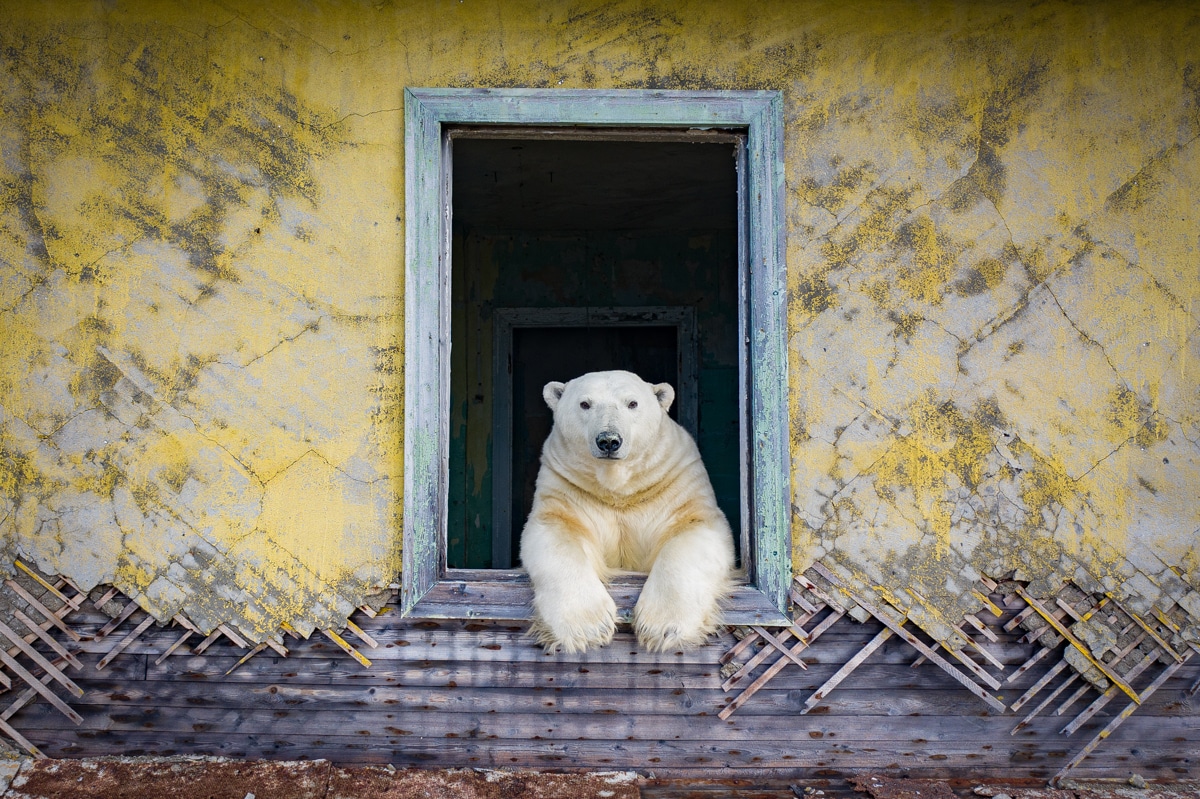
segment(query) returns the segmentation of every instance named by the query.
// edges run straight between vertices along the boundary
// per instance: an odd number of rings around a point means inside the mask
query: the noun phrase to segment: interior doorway
[[[451,303],[450,430],[446,555],[449,568],[506,568],[518,566],[519,534],[529,510],[542,445],[552,419],[540,396],[543,384],[602,369],[627,369],[652,382],[671,382],[678,394],[673,414],[695,437],[740,550],[743,500],[739,415],[738,158],[743,136],[732,132],[467,128],[451,131]]]

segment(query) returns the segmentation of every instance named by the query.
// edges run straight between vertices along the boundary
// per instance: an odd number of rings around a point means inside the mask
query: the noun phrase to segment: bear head
[[[675,396],[672,387],[666,383],[651,385],[633,373],[625,371],[605,371],[588,373],[567,382],[550,382],[543,388],[543,396],[554,416],[553,435],[561,437],[572,452],[582,453],[586,449],[594,459],[617,461],[642,453],[655,442]]]

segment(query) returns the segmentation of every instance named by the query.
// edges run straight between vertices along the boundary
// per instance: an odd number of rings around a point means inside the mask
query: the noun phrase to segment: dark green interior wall
[[[487,568],[491,566],[492,491],[491,478],[493,308],[688,306],[695,308],[699,353],[698,443],[721,506],[738,536],[740,513],[738,433],[738,334],[737,240],[735,231],[671,231],[497,232],[456,230],[452,245],[451,447],[447,554],[450,567]],[[515,538],[524,522],[523,515],[513,520]]]

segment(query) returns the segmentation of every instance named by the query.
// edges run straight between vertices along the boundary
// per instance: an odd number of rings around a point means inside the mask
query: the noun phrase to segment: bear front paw
[[[567,653],[582,652],[590,648],[601,647],[610,643],[615,633],[617,616],[615,603],[607,591],[602,589],[599,593],[585,600],[579,596],[557,607],[539,608],[531,631],[548,653],[562,651]],[[554,604],[539,601],[539,605]]]
[[[637,604],[634,613],[634,629],[641,646],[651,651],[687,650],[702,646],[710,633],[714,631],[716,625],[707,622],[704,614],[675,607],[665,607],[642,601]]]

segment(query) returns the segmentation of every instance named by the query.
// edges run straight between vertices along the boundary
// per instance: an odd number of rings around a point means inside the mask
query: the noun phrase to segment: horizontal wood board
[[[728,633],[693,653],[644,653],[626,627],[608,648],[582,655],[547,655],[513,622],[404,620],[393,610],[374,619],[358,614],[354,621],[380,644],[376,649],[348,637],[373,663],[364,669],[323,636],[288,640],[289,658],[265,651],[226,674],[246,652],[222,639],[197,657],[186,645],[158,665],[153,661],[180,636],[178,629],[152,627],[102,671],[96,663],[145,617],[138,611],[106,639],[78,643],[84,668],[68,672],[86,693],[70,703],[84,718],[77,727],[43,700],[29,704],[10,722],[50,757],[201,754],[257,758],[327,758],[339,764],[391,763],[400,766],[634,769],[661,777],[775,778],[841,776],[862,770],[895,768],[916,776],[1050,777],[1128,703],[1115,700],[1077,733],[1064,737],[1058,730],[1098,694],[1092,692],[1061,717],[1048,710],[1016,734],[1009,734],[1025,712],[997,714],[930,663],[911,668],[917,654],[900,640],[890,639],[811,713],[800,715],[806,698],[880,631],[878,623],[842,619],[801,655],[807,670],[791,664],[725,722],[716,715],[736,694],[721,691],[720,658],[736,641]],[[1190,662],[1076,769],[1077,776],[1200,777],[1200,699],[1186,691],[1200,676],[1200,664]],[[1011,672],[1035,650],[1005,634],[987,648]],[[997,693],[1009,705],[1054,664],[1052,656]],[[73,628],[86,636],[104,626],[108,617],[87,609],[73,617]]]

